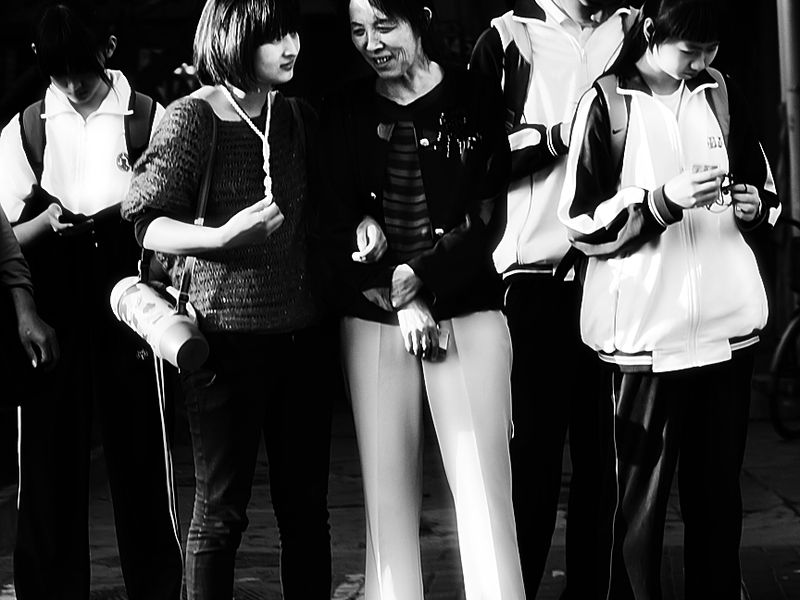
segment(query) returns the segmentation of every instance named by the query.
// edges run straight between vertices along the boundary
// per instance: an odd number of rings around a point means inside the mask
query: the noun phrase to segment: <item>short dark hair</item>
[[[653,0],[648,0],[643,7],[645,17],[651,17],[654,23],[654,30],[649,42],[650,47],[672,40],[684,40],[699,43],[719,42],[722,34],[722,21],[725,11],[721,10],[718,0],[661,0],[657,3]]]
[[[718,0],[646,0],[634,26],[627,34],[622,48],[613,65],[609,68],[608,72],[618,73],[625,70],[638,61],[647,49],[671,40],[683,40],[698,43],[719,42],[725,27],[723,19],[726,11],[722,10]],[[648,17],[653,20],[654,28],[648,41],[645,37],[645,21]]]
[[[295,0],[207,0],[198,24],[194,40],[194,62],[200,82],[212,85],[228,83],[244,90],[252,89],[256,84],[254,59],[257,48],[264,44],[278,40],[288,34],[298,32],[299,12]]]
[[[439,60],[443,54],[442,43],[438,37],[426,10],[426,8],[433,14],[433,1],[415,0],[368,0],[369,4],[389,17],[407,22],[415,35],[421,39],[423,52],[428,59]]]
[[[85,73],[95,73],[108,83],[111,83],[105,71],[105,60],[102,54],[114,27],[95,6],[86,2],[62,2],[48,5],[44,9],[34,29],[34,41],[38,65],[43,74],[48,77],[59,77]]]

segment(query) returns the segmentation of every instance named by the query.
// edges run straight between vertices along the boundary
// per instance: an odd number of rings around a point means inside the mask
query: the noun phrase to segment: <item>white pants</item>
[[[440,322],[440,328],[451,331],[446,360],[439,362],[420,361],[405,351],[399,327],[348,317],[342,321],[343,354],[353,410],[363,476],[367,525],[365,600],[423,600],[419,536],[421,506],[422,426],[422,402],[426,391],[448,482],[454,499],[466,599],[471,600],[522,600],[524,596],[511,498],[511,479],[508,447],[511,431],[510,365],[511,361],[510,339],[504,316],[498,311],[485,311]]]

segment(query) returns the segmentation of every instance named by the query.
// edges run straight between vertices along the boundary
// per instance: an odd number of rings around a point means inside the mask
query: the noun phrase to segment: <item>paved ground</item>
[[[751,421],[749,443],[742,480],[745,510],[742,555],[744,576],[753,600],[781,600],[800,599],[800,443],[781,442],[765,421]],[[364,540],[363,505],[352,425],[348,412],[340,409],[335,418],[330,488],[330,501],[336,600],[354,600],[361,598]],[[427,598],[434,600],[460,600],[463,596],[453,514],[432,434],[428,435],[426,447],[422,544]],[[238,555],[236,579],[236,599],[279,599],[277,541],[273,516],[269,506],[263,457],[250,508],[251,524]],[[116,552],[111,507],[101,456],[94,463],[91,537],[93,598],[125,598]],[[681,527],[676,496],[670,507],[664,562],[665,600],[682,599]],[[14,599],[9,548],[14,491],[5,489],[6,498],[0,498],[0,538],[0,600]],[[546,574],[538,600],[557,599],[564,584],[564,514],[561,510]],[[187,434],[180,428],[175,456],[180,511],[184,532],[190,515],[193,481]],[[565,492],[562,488],[561,508],[565,507]]]

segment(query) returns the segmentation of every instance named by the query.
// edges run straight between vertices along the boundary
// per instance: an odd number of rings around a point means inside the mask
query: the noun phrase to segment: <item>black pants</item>
[[[613,446],[611,442],[610,375],[593,352],[580,340],[579,325],[580,288],[578,283],[559,281],[550,276],[531,275],[513,279],[507,291],[505,309],[509,324],[513,347],[512,386],[514,436],[511,442],[513,498],[526,596],[534,598],[541,581],[554,529],[561,484],[563,448],[566,434],[569,429],[570,453],[573,468],[568,505],[567,530],[568,596],[579,599],[590,598],[607,578],[608,562],[606,541],[611,538],[608,503],[598,502],[598,498],[613,488]]]
[[[331,417],[331,392],[324,374],[335,357],[327,349],[320,329],[314,328],[287,334],[265,335],[238,333],[207,335],[212,353],[204,369],[184,377],[188,417],[193,443],[196,483],[194,511],[187,542],[186,579],[189,600],[213,600],[231,597],[236,552],[248,523],[246,508],[250,498],[260,440],[264,438],[268,459],[271,497],[280,536],[282,596],[288,600],[326,600],[330,597],[331,561],[327,503]]]
[[[741,534],[742,504],[739,480],[746,440],[753,358],[751,351],[738,351],[732,359],[724,363],[665,374],[627,373],[615,375],[616,413],[616,434],[620,495],[615,517],[614,565],[610,599],[658,600],[662,597],[660,575],[664,527],[670,489],[676,464],[684,534],[685,600],[739,600],[741,577],[739,550]]]
[[[137,337],[113,317],[108,304],[110,289],[118,275],[135,273],[135,247],[125,256],[118,251],[116,244],[134,245],[129,225],[113,223],[107,232],[110,243],[105,245],[103,236],[82,240],[58,240],[55,245],[30,254],[38,307],[44,319],[56,329],[63,357],[56,370],[32,383],[21,411],[21,469],[17,540],[14,556],[14,581],[19,600],[60,599],[88,599],[90,574],[88,527],[88,492],[92,419],[98,420],[110,484],[121,565],[130,600],[179,599],[181,586],[182,562],[162,428],[162,412],[154,386],[153,362],[143,353]]]

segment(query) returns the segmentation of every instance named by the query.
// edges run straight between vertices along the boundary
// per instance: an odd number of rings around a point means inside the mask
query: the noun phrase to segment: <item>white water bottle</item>
[[[198,328],[196,316],[191,305],[187,305],[188,315],[177,314],[175,306],[150,286],[141,282],[137,276],[130,276],[119,281],[112,290],[110,297],[111,308],[117,318],[127,325],[150,345],[156,355],[182,370],[192,371],[197,369],[208,359],[209,349],[208,342]],[[168,286],[167,291],[177,300],[177,290]]]

